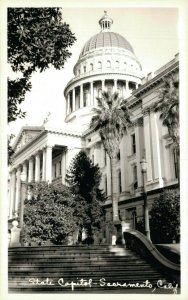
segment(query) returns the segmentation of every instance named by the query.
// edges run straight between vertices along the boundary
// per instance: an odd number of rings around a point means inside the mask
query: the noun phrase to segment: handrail
[[[173,262],[168,259],[161,254],[147,237],[140,232],[136,230],[129,229],[124,232],[124,237],[126,246],[131,249],[137,252],[142,256],[143,256],[147,259],[150,259],[151,263],[154,263],[157,267],[157,265],[161,267],[170,277],[174,277],[178,281],[180,277],[180,265]]]

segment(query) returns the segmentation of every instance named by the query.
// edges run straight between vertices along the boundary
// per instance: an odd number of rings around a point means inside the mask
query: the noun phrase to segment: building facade
[[[177,55],[169,62],[154,73],[143,78],[141,65],[136,57],[133,49],[129,42],[122,36],[111,31],[113,21],[106,13],[99,21],[101,31],[87,41],[82,50],[74,69],[74,77],[67,85],[64,91],[66,110],[66,119],[61,129],[51,127],[47,119],[42,126],[26,126],[22,128],[13,145],[15,152],[9,175],[9,221],[19,215],[19,208],[21,196],[21,173],[25,173],[27,182],[47,181],[55,184],[60,183],[65,184],[65,175],[72,159],[81,149],[85,149],[92,161],[100,167],[102,174],[101,188],[105,191],[107,198],[105,205],[107,210],[106,221],[110,221],[112,217],[111,185],[110,162],[102,144],[98,132],[88,127],[94,113],[93,108],[97,106],[97,99],[104,90],[112,92],[118,91],[120,97],[125,98],[132,115],[132,125],[121,141],[116,170],[118,181],[118,202],[120,216],[135,228],[137,223],[143,216],[143,198],[142,194],[143,186],[140,162],[144,156],[147,162],[147,179],[146,186],[150,208],[153,200],[163,187],[172,187],[177,184],[177,163],[172,141],[169,137],[168,132],[159,119],[159,115],[152,110],[152,105],[159,99],[158,91],[163,83],[163,78],[171,74],[178,77],[179,71],[179,59]],[[110,240],[110,234],[107,229],[104,233],[106,240]]]

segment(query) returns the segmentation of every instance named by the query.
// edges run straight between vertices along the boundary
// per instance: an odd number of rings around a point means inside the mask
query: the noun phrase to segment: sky
[[[144,75],[156,70],[175,57],[173,56],[179,52],[179,17],[177,8],[127,8],[123,7],[75,8],[62,8],[63,20],[70,25],[70,29],[75,35],[77,40],[71,48],[72,56],[66,61],[64,69],[59,71],[51,68],[42,73],[36,72],[32,77],[32,90],[26,94],[25,100],[21,107],[23,111],[26,111],[27,115],[25,119],[18,119],[17,121],[10,123],[8,129],[9,133],[17,134],[20,130],[21,126],[30,125],[41,126],[49,111],[55,127],[61,127],[65,117],[65,108],[64,89],[69,80],[73,78],[73,67],[77,61],[82,48],[89,38],[100,32],[100,26],[98,22],[100,18],[104,15],[104,10],[107,10],[109,17],[113,19],[112,31],[120,34],[126,38],[132,46],[136,55],[142,66]]]

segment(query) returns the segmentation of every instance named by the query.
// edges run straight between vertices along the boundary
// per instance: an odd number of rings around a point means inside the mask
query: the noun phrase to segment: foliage
[[[177,147],[179,147],[179,82],[176,78],[175,76],[171,75],[172,76],[165,77],[163,80],[163,86],[159,91],[159,101],[155,104],[154,108],[155,112],[160,112],[160,119],[162,120],[162,124],[167,127],[170,136]]]
[[[31,83],[27,81],[29,80],[26,78],[19,78],[21,79],[12,80],[8,79],[8,122],[16,121],[17,117],[22,118],[26,117],[25,116],[25,112],[22,112],[20,108],[19,107],[20,104],[24,101],[26,92],[31,90]]]
[[[110,159],[111,171],[111,189],[113,209],[113,222],[119,222],[118,208],[117,189],[116,163],[116,159],[119,152],[120,143],[123,136],[127,131],[128,127],[131,123],[130,117],[130,113],[124,99],[119,97],[117,92],[113,94],[104,91],[101,98],[97,98],[98,102],[98,107],[93,109],[95,114],[91,120],[90,127],[96,128],[94,130],[99,130],[99,134],[101,138],[104,148],[108,154]]]
[[[60,8],[49,7],[45,8],[17,8],[13,7],[8,9],[8,62],[14,72],[20,72],[23,76],[22,78],[15,80],[8,80],[8,95],[9,93],[8,101],[9,111],[8,122],[15,121],[17,117],[24,117],[25,114],[17,107],[24,100],[26,91],[31,90],[31,85],[30,81],[32,73],[39,70],[41,72],[52,66],[58,69],[63,68],[66,61],[71,55],[69,48],[72,46],[76,39],[70,30],[69,25],[63,22],[61,10]]]
[[[15,153],[11,145],[11,140],[16,136],[14,134],[10,134],[8,137],[8,163],[9,165],[12,164],[12,155]]]
[[[56,187],[51,184],[50,186],[45,182],[38,183],[33,183],[29,186],[32,197],[30,200],[25,200],[24,219],[24,240],[27,242],[35,242],[45,244],[48,240],[56,244],[60,244],[65,241],[68,235],[73,232],[77,229],[76,220],[76,216],[73,217],[74,211],[72,205],[74,201],[74,198],[69,189],[63,186]]]
[[[130,117],[130,113],[127,106],[125,100],[123,106],[122,103],[123,99],[119,97],[117,93],[112,94],[108,92],[102,92],[102,98],[97,98],[98,102],[98,107],[93,109],[96,115],[92,118],[90,126],[95,128],[96,130],[99,129],[99,133],[105,149],[108,154],[110,158],[116,158],[119,151],[119,146],[124,133],[126,132],[129,124],[131,124]]]
[[[105,199],[104,195],[99,187],[101,178],[100,168],[96,164],[95,166],[84,151],[80,151],[75,157],[72,161],[71,165],[66,175],[66,180],[71,190],[75,197],[74,210],[74,215],[77,216],[77,223],[80,229],[85,228],[89,237],[93,236],[94,231],[101,228],[103,220],[104,214],[104,209],[102,205]]]
[[[179,241],[180,221],[180,195],[178,190],[164,190],[162,194],[159,197],[155,199],[150,212],[150,222],[151,238],[154,243],[170,243],[174,240]]]

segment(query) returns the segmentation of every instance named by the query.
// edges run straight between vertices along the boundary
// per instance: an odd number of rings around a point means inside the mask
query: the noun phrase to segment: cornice
[[[134,73],[134,74],[130,72],[130,73],[121,72],[117,72],[117,70],[113,72],[99,72],[86,75],[80,76],[78,77],[80,78],[74,78],[69,81],[66,86],[64,90],[64,96],[66,96],[66,93],[69,88],[71,88],[71,85],[75,85],[73,84],[80,82],[78,81],[82,81],[89,78],[88,83],[91,82],[96,81],[92,79],[95,77],[99,76],[99,79],[96,80],[101,80],[100,76],[101,77],[106,75],[110,75],[114,76],[115,75],[126,76],[124,77],[129,76],[129,77],[141,79],[141,78],[138,74]],[[123,80],[123,79],[118,79],[117,77],[117,80]],[[126,78],[124,79],[126,81]],[[112,80],[114,79],[113,77]]]
[[[133,96],[138,97],[139,97],[148,91],[152,89],[156,86],[160,84],[165,76],[169,75],[169,74],[177,72],[179,69],[179,61],[176,62],[160,73],[158,74],[147,82],[140,86],[137,90],[133,91]]]
[[[34,141],[35,142],[37,141],[44,135],[50,133],[62,135],[67,136],[78,137],[82,137],[82,135],[83,134],[79,133],[68,132],[60,130],[58,131],[57,129],[49,128],[50,129],[45,129],[37,136],[29,142],[26,144],[13,155],[13,159],[15,158],[22,153],[32,145]]]

